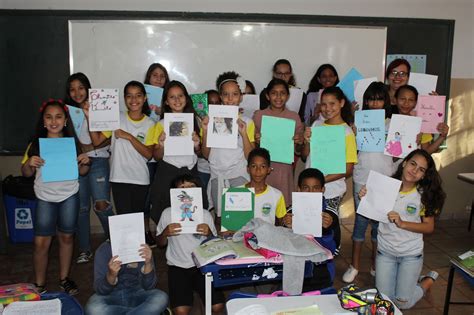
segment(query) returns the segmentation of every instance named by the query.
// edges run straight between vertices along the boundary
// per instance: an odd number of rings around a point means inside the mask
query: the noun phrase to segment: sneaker
[[[73,281],[67,277],[65,279],[61,280],[60,281],[59,287],[66,293],[71,296],[74,295],[78,294],[79,292],[78,288],[74,281]]]
[[[80,253],[77,259],[76,258],[76,263],[78,264],[82,264],[87,263],[91,261],[93,256],[92,252],[88,251],[84,251],[86,252],[80,252]]]
[[[434,281],[436,281],[439,275],[438,272],[434,271],[430,271],[425,275],[420,275],[419,280],[418,278],[418,282],[420,282],[424,280],[426,278],[430,278]]]
[[[342,280],[346,283],[352,283],[358,274],[358,270],[356,269],[351,265],[349,267],[344,274],[342,278]]]
[[[370,274],[373,278],[374,277],[376,276],[376,272],[373,266],[372,268],[371,266],[370,270]]]
[[[154,236],[152,232],[151,231],[147,231],[149,232],[146,232],[145,237],[146,244],[151,248],[153,248],[157,247],[157,244]]]
[[[40,295],[41,295],[47,292],[45,285],[39,285],[35,283],[34,284],[36,288],[36,289]]]

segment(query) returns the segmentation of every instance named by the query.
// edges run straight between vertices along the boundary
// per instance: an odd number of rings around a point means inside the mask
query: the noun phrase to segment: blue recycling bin
[[[25,243],[33,241],[34,235],[33,220],[37,205],[37,200],[22,199],[5,194],[4,197],[4,201],[8,225],[9,238],[12,243]]]

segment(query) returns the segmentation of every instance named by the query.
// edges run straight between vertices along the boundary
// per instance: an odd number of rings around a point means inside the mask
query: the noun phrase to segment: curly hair
[[[219,95],[222,91],[222,84],[226,81],[235,81],[237,84],[237,79],[239,76],[239,74],[234,71],[228,71],[219,75],[216,80],[216,87],[219,92]]]

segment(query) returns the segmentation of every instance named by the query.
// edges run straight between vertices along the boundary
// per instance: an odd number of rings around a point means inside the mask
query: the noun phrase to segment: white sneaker
[[[372,266],[370,269],[370,275],[373,277],[377,276],[376,275],[376,271]]]
[[[346,283],[352,283],[358,274],[358,270],[356,269],[351,265],[349,267],[344,274],[342,278],[342,280]]]

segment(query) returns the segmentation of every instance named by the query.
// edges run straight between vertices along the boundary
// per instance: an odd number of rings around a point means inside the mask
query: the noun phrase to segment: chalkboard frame
[[[69,47],[68,20],[90,20],[137,20],[156,19],[202,21],[228,21],[299,24],[369,26],[387,27],[387,54],[424,54],[428,55],[426,72],[438,75],[437,92],[449,98],[455,20],[400,18],[335,16],[303,15],[269,14],[169,12],[115,11],[97,11],[83,10],[77,11],[55,10],[0,10],[0,69],[5,69],[0,77],[0,155],[22,155],[36,123],[39,105],[42,101],[51,97],[58,98],[65,97],[65,82],[69,74]],[[431,40],[430,32],[438,35],[437,43]]]

